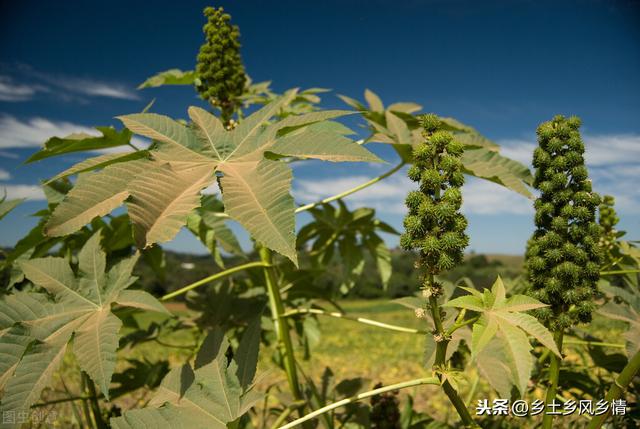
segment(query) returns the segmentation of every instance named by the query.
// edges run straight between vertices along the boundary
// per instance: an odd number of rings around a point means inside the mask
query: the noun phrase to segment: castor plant
[[[196,87],[202,98],[220,109],[222,122],[228,122],[239,104],[238,97],[243,94],[247,80],[243,63],[240,55],[239,28],[230,23],[232,17],[221,8],[208,7],[203,10],[208,22],[202,28],[206,38],[205,42],[201,47],[197,57],[196,72],[198,80]]]

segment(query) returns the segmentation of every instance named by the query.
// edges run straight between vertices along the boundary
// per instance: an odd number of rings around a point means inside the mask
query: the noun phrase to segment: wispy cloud
[[[34,201],[45,200],[46,198],[44,193],[41,187],[37,185],[13,184],[6,185],[0,185],[0,193],[4,194],[6,191],[7,199],[13,199],[24,198],[28,200]]]
[[[36,147],[40,146],[49,138],[55,136],[63,137],[73,133],[81,133],[96,134],[96,130],[81,125],[63,121],[53,121],[43,118],[34,118],[24,121],[22,121],[12,116],[7,115],[0,117],[0,148],[17,148]]]
[[[36,84],[19,84],[13,81],[13,79],[8,76],[4,76],[0,75],[0,101],[17,102],[30,100],[38,92],[48,92],[48,89],[44,86]]]
[[[103,97],[127,100],[136,100],[140,98],[133,88],[125,84],[111,81],[105,81],[89,77],[80,77],[65,75],[44,73],[36,70],[27,65],[21,64],[14,67],[3,67],[5,74],[0,75],[0,101],[18,102],[31,100],[39,93],[50,93],[63,100],[88,101],[83,97]]]
[[[42,146],[45,141],[54,136],[63,137],[76,133],[83,133],[91,135],[100,136],[99,132],[95,129],[82,125],[65,121],[54,121],[44,118],[37,117],[22,121],[12,116],[6,115],[0,117],[0,148],[21,148],[38,147]],[[133,136],[132,141],[138,148],[143,148],[147,147],[149,143],[144,139]],[[122,147],[114,148],[115,151],[132,150],[130,147]],[[112,150],[95,151],[98,152],[108,152]]]
[[[105,97],[129,100],[136,100],[140,97],[131,89],[122,84],[114,83],[107,83],[95,80],[74,78],[70,77],[47,77],[47,81],[53,85],[80,95]]]
[[[9,180],[11,177],[10,173],[7,171],[3,169],[0,169],[0,180]]]

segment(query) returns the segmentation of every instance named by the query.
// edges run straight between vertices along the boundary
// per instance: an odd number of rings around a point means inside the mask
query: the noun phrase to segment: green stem
[[[205,284],[212,282],[238,272],[251,268],[258,267],[265,267],[269,266],[262,262],[251,262],[224,270],[224,271],[217,273],[205,278],[188,285],[182,288],[172,292],[165,295],[160,298],[161,301],[165,301],[187,292]]]
[[[98,397],[94,382],[83,371],[83,376],[86,377],[86,384],[90,397],[88,398],[93,416],[95,424],[98,429],[106,429],[108,428],[107,424],[103,420]]]
[[[463,320],[459,322],[454,323],[446,332],[446,336],[448,337],[452,334],[457,330],[463,327],[474,323],[479,320],[480,316],[476,316],[469,319]]]
[[[343,198],[357,192],[370,186],[390,176],[402,168],[406,163],[403,161],[385,173],[370,180],[343,192],[314,203],[307,204],[297,208],[294,213],[299,213],[310,209],[322,204],[324,204]]]
[[[625,344],[616,343],[612,343],[592,341],[575,340],[569,339],[564,339],[563,344],[585,345],[588,346],[601,347],[626,348]]]
[[[32,405],[31,408],[36,408],[43,407],[56,404],[77,401],[83,401],[97,399],[101,399],[104,397],[101,395],[96,397],[86,395],[82,396],[77,396],[64,398],[37,403]]]
[[[640,270],[636,269],[631,269],[629,270],[621,270],[605,271],[601,271],[600,274],[601,276],[612,275],[625,274],[640,273]]]
[[[372,396],[387,392],[411,387],[428,384],[439,385],[440,381],[434,377],[424,378],[416,379],[383,387],[369,391],[335,402],[310,413],[279,428],[282,429],[288,429],[298,425],[337,408],[368,398]]]
[[[434,323],[436,334],[439,338],[436,342],[436,353],[433,367],[437,370],[444,368],[446,361],[446,352],[449,340],[441,319],[441,310],[437,299],[434,295],[429,298],[429,306]],[[442,384],[442,388],[455,408],[461,419],[464,426],[469,427],[477,427],[474,422],[464,402],[456,391],[451,385],[447,379]],[[430,279],[430,284],[433,284],[433,277],[431,274]],[[438,379],[442,380],[442,376],[438,374]]]
[[[615,379],[613,384],[605,396],[605,401],[610,402],[621,397],[626,390],[628,386],[635,376],[640,370],[640,349],[635,354],[629,361],[617,378]],[[588,429],[596,429],[600,428],[610,414],[611,412],[611,407],[608,407],[607,412],[603,414],[593,417],[589,424]]]
[[[276,429],[279,428],[282,423],[286,421],[286,420],[293,411],[305,405],[305,401],[300,401],[302,402],[295,403],[287,407],[278,417],[271,427],[272,429]]]
[[[560,359],[554,352],[549,355],[550,362],[549,371],[549,383],[546,394],[545,403],[545,410],[549,409],[549,405],[555,400],[556,396],[560,369]],[[543,416],[542,429],[551,429],[554,415],[545,413]],[[554,337],[558,350],[562,353],[563,338],[564,334],[562,330],[555,332]]]
[[[475,394],[477,388],[479,383],[480,378],[478,374],[476,374],[473,381],[472,385],[469,391],[465,400],[465,405],[468,407],[471,403]]]
[[[87,425],[92,428],[95,428],[95,425],[93,421],[93,418],[90,411],[88,401],[89,401],[88,396],[86,399],[82,399],[82,408],[85,418]],[[81,372],[81,389],[83,393],[87,393],[87,380],[88,378],[84,372]]]
[[[265,281],[267,289],[272,317],[274,324],[278,343],[278,347],[282,358],[290,389],[295,400],[302,400],[303,396],[301,391],[297,374],[296,361],[288,323],[284,316],[284,307],[272,265],[272,253],[267,247],[260,247],[259,251],[260,257],[264,267]]]
[[[426,334],[426,331],[389,324],[365,318],[349,316],[343,313],[335,312],[330,312],[319,309],[309,309],[299,308],[297,309],[289,310],[284,313],[282,317],[290,317],[302,314],[314,314],[338,318],[386,329],[401,332],[415,334]]]

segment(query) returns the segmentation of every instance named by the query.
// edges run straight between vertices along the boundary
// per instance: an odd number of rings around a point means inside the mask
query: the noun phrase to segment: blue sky
[[[636,1],[426,1],[246,1],[215,2],[225,7],[241,29],[244,63],[254,81],[270,80],[278,92],[293,87],[326,87],[334,90],[322,98],[324,108],[344,107],[334,94],[342,94],[361,99],[365,87],[377,92],[385,102],[413,101],[438,114],[454,117],[473,126],[502,145],[504,153],[527,163],[535,143],[535,126],[558,113],[582,116],[588,163],[596,191],[617,196],[622,225],[632,239],[640,239],[640,119],[640,4]],[[155,97],[154,112],[185,118],[187,105],[202,105],[191,88],[182,87],[135,91],[135,87],[148,76],[173,67],[192,69],[202,37],[202,9],[208,2],[128,1],[102,3],[76,1],[54,2],[0,2],[0,185],[10,196],[30,199],[0,223],[0,246],[12,246],[36,221],[28,216],[45,204],[36,184],[81,159],[75,155],[24,166],[20,163],[50,136],[90,130],[95,125],[118,125],[113,116],[139,111]],[[531,202],[492,184],[471,179],[465,188],[465,210],[470,222],[471,249],[481,252],[521,253],[532,228]],[[295,167],[294,195],[299,202],[308,202],[346,189],[383,172],[388,166],[326,164],[313,162]],[[403,214],[402,199],[412,185],[400,174],[348,199],[352,207],[365,205],[377,208],[379,217],[400,228]],[[166,247],[198,253],[203,249],[185,232]],[[394,153],[379,144],[371,148],[393,164]]]

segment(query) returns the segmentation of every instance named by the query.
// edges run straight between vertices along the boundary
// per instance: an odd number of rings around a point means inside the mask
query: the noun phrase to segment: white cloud
[[[585,145],[586,160],[588,166],[604,166],[620,164],[635,163],[640,162],[640,135],[636,134],[628,134],[596,135],[584,134],[583,138]],[[506,139],[498,142],[502,148],[500,152],[507,156],[517,160],[527,165],[531,164],[533,151],[537,145],[533,136],[531,139]]]
[[[33,118],[23,122],[12,116],[4,116],[0,118],[0,148],[25,147],[37,147],[42,145],[49,138],[55,136],[63,137],[73,133],[81,133],[96,134],[96,130],[80,125],[63,121],[56,122],[43,118]]]
[[[0,76],[0,101],[16,102],[29,100],[38,92],[48,92],[47,88],[41,85],[33,85],[17,84],[9,76]]]
[[[632,163],[636,164],[640,162],[640,135],[630,134],[622,134],[620,135],[586,135],[584,138],[586,150],[586,158],[588,166],[604,166],[608,165]]]
[[[462,211],[467,214],[526,214],[533,213],[532,201],[502,186],[488,181],[475,178],[467,177],[467,183],[462,187],[463,197],[463,202]]]
[[[139,97],[135,90],[121,83],[104,81],[88,78],[83,78],[65,75],[54,75],[38,71],[27,65],[22,64],[18,66],[10,73],[14,76],[0,75],[0,101],[26,101],[31,99],[39,92],[51,92],[61,99],[67,100],[84,101],[81,96],[104,97],[137,101]]]
[[[5,170],[1,169],[0,170],[0,180],[7,180],[11,178],[11,176],[9,172]]]
[[[0,148],[17,148],[40,147],[50,138],[56,136],[63,137],[76,133],[83,133],[98,136],[101,134],[95,129],[74,123],[63,121],[53,121],[43,118],[32,118],[26,121],[22,121],[12,116],[0,116]],[[131,142],[139,148],[146,148],[149,144],[148,140],[143,138],[133,137]],[[94,151],[100,153],[128,151],[132,149],[127,146],[123,146],[110,149],[105,149]]]
[[[12,199],[23,198],[34,201],[46,199],[45,195],[41,187],[37,185],[11,184],[9,185],[4,185],[0,186],[0,189],[4,195],[5,191],[8,199]]]
[[[60,78],[51,77],[47,79],[50,83],[66,90],[74,92],[82,95],[107,97],[111,98],[131,100],[136,100],[140,98],[134,91],[121,84],[101,82],[95,80],[71,78],[66,77]]]
[[[344,198],[347,202],[374,208],[380,212],[399,214],[405,212],[404,200],[408,191],[415,188],[415,184],[409,180],[403,172],[398,172],[397,174]],[[372,179],[373,177],[359,175],[322,179],[305,179],[294,181],[293,195],[300,202],[305,203],[314,202],[322,199],[348,190]]]
[[[586,161],[596,191],[601,194],[613,195],[616,199],[616,207],[621,211],[629,213],[640,213],[640,188],[636,184],[640,175],[640,134],[583,134]],[[503,140],[498,142],[502,147],[501,153],[530,166],[533,151],[537,145],[533,136],[529,139],[515,139]]]

